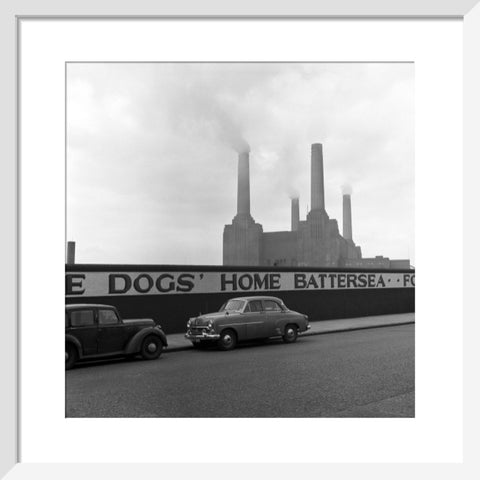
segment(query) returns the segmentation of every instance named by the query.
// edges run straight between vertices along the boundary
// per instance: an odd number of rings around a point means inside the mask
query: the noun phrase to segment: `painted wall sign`
[[[225,293],[247,294],[253,292],[297,291],[308,290],[376,289],[395,288],[415,288],[415,273],[321,272],[191,272],[163,272],[66,272],[66,297],[82,297],[138,295]]]

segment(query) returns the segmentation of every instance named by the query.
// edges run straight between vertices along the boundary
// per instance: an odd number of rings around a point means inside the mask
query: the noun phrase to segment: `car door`
[[[111,309],[99,308],[97,312],[98,332],[98,354],[107,354],[123,352],[127,341],[126,335],[128,334],[128,330],[121,321],[115,310]]]
[[[250,300],[248,304],[245,308],[243,318],[245,319],[246,327],[246,339],[262,338],[267,336],[269,336],[265,334],[265,314],[261,300]]]
[[[87,356],[96,354],[98,349],[97,340],[97,326],[95,320],[95,313],[94,309],[77,309],[69,311],[70,319],[70,325],[68,333],[77,338],[81,345],[83,355]]]
[[[264,299],[263,301],[263,305],[265,313],[265,329],[268,336],[278,335],[282,332],[277,329],[282,324],[284,313],[281,307],[276,301]]]

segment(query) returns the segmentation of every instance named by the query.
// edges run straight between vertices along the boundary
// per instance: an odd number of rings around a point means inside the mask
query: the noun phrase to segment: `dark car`
[[[78,360],[100,358],[114,356],[123,356],[132,357],[139,354],[145,359],[152,360],[159,358],[163,348],[167,346],[167,339],[162,329],[151,319],[122,319],[115,307],[107,305],[91,304],[73,304],[66,305],[65,320],[65,361],[66,369],[71,369]]]
[[[284,342],[289,343],[295,342],[299,333],[307,331],[310,327],[307,316],[287,308],[280,298],[265,296],[253,296],[233,298],[223,305],[218,312],[205,314],[190,319],[187,324],[187,332],[185,337],[191,341],[196,348],[216,342],[219,348],[223,350],[232,350],[240,340],[264,339],[277,336],[283,338]]]

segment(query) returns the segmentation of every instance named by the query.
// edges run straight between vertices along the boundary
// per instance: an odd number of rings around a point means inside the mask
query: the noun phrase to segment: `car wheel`
[[[286,343],[292,343],[296,341],[298,336],[298,327],[295,325],[290,324],[285,327],[285,331],[283,336],[282,337],[283,341]]]
[[[141,349],[140,353],[143,358],[147,360],[154,360],[158,358],[162,353],[163,345],[161,339],[156,336],[152,335],[148,335],[142,342]]]
[[[70,369],[74,366],[78,359],[78,352],[76,347],[71,343],[66,343],[65,354],[65,369],[68,370]]]
[[[217,344],[220,349],[224,351],[231,350],[235,348],[237,342],[237,338],[236,333],[232,330],[226,330],[221,333],[221,334]]]

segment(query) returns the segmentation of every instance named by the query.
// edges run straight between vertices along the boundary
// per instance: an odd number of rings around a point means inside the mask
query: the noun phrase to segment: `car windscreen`
[[[240,300],[231,300],[226,303],[226,304],[222,309],[221,311],[240,311],[242,310],[245,303],[244,301]]]

